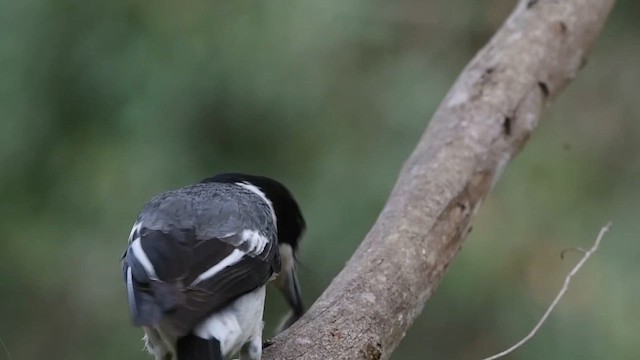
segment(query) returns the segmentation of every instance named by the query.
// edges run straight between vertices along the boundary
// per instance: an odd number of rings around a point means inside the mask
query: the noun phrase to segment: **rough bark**
[[[265,359],[385,359],[389,357],[437,287],[445,270],[461,246],[470,228],[470,223],[482,200],[487,195],[509,161],[522,149],[534,130],[543,109],[563,88],[586,62],[586,57],[615,0],[529,0],[521,2],[490,41],[466,67],[435,113],[416,148],[405,164],[387,203],[376,222],[346,266],[301,320],[275,339],[275,343],[265,350]]]

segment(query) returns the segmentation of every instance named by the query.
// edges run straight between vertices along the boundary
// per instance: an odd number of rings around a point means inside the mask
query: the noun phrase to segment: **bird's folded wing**
[[[236,247],[221,239],[210,239],[202,241],[191,249],[179,245],[171,247],[162,243],[171,237],[166,234],[151,233],[151,235],[141,237],[141,249],[135,250],[137,245],[132,246],[125,257],[125,274],[131,311],[134,322],[138,325],[155,325],[161,319],[168,320],[178,333],[183,334],[187,332],[209,314],[225,306],[240,296],[265,284],[274,272],[278,271],[279,259],[277,255],[277,247],[268,242],[260,253],[251,252],[251,246],[241,243]]]
[[[165,315],[165,320],[169,322],[176,333],[182,335],[186,334],[211,313],[228,305],[239,297],[264,285],[271,278],[272,270],[270,264],[258,258],[243,255],[236,264],[225,268],[210,278],[198,282],[187,287],[184,293],[184,302],[173,311]]]
[[[170,323],[178,334],[185,334],[210,314],[229,304],[239,297],[265,284],[273,274],[280,272],[280,262],[274,225],[266,226],[269,213],[249,213],[242,208],[213,206],[211,215],[225,220],[219,224],[221,230],[215,230],[215,222],[208,220],[205,230],[191,219],[181,222],[181,214],[169,211],[165,201],[160,212],[153,208],[144,208],[132,231],[129,246],[125,255],[123,267],[132,317],[134,324],[152,326],[161,321]],[[174,208],[182,209],[179,205]]]

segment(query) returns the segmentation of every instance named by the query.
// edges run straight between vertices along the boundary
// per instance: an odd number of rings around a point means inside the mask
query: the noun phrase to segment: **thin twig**
[[[0,340],[0,346],[1,344],[7,354],[9,360],[13,360],[13,359],[7,347],[1,337]]]
[[[523,338],[513,346],[499,353],[483,359],[484,360],[494,360],[506,356],[522,346],[528,341],[533,338],[564,295],[568,289],[568,287],[573,276],[577,273],[590,257],[598,248],[601,241],[604,235],[611,227],[611,221],[602,227],[593,245],[590,249],[585,251],[583,256],[566,277],[562,287],[553,301],[533,329]]]

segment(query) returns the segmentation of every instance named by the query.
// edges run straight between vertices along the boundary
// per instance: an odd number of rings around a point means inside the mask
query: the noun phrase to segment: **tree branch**
[[[586,57],[615,0],[529,0],[521,2],[490,41],[466,67],[435,113],[416,148],[405,164],[388,201],[374,225],[345,267],[301,320],[275,339],[274,344],[265,350],[265,359],[388,359],[427,301],[434,292],[444,272],[459,249],[470,228],[470,223],[482,200],[487,195],[509,161],[522,149],[535,127],[545,105],[560,92],[586,62]]]

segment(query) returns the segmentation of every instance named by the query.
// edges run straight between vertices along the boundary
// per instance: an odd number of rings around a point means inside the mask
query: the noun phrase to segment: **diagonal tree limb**
[[[468,232],[472,218],[508,163],[523,147],[535,128],[543,109],[568,83],[586,62],[586,57],[615,0],[528,0],[521,2],[490,41],[469,63],[439,107],[413,153],[405,163],[388,201],[374,225],[345,267],[301,320],[275,339],[274,344],[265,350],[265,359],[388,359],[429,298],[433,294],[447,267],[460,248]]]

